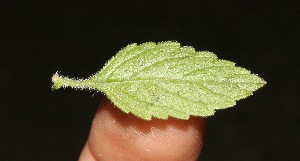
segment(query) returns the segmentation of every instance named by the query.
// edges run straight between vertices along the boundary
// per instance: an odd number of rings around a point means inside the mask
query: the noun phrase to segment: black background
[[[1,92],[0,103],[0,160],[7,161],[31,161],[76,160],[87,137],[93,116],[102,95],[87,91],[82,92],[69,89],[51,92],[51,77],[58,69],[63,74],[73,77],[84,78],[98,71],[110,57],[123,47],[134,42],[141,43],[149,41],[159,42],[169,40],[175,40],[184,45],[194,46],[198,50],[208,50],[216,53],[219,58],[230,60],[258,74],[269,83],[249,98],[239,101],[234,108],[219,111],[212,117],[208,118],[207,132],[201,160],[205,161],[228,160],[242,161],[265,160],[300,160],[299,154],[300,138],[299,77],[300,31],[300,3],[296,1],[268,1],[264,0],[248,1],[224,1],[210,0],[188,1],[100,1],[29,0],[25,1],[0,1],[0,88]]]

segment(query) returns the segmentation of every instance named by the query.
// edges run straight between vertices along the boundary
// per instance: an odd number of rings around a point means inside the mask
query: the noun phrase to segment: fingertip
[[[143,120],[131,114],[126,114],[113,105],[107,98],[104,98],[101,103],[97,111],[93,122],[88,140],[81,154],[81,158],[89,158],[91,160],[121,160],[162,160],[197,160],[202,147],[206,119],[198,117],[192,117],[188,120],[181,120],[173,118],[169,118],[168,120],[153,119],[150,121]]]

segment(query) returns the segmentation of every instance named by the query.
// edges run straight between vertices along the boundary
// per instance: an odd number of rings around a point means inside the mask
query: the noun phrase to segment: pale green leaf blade
[[[116,56],[109,60],[102,70],[85,80],[75,80],[60,76],[56,73],[52,78],[54,83],[53,88],[56,89],[69,86],[81,89],[95,89],[102,92],[118,107],[123,111],[127,113],[131,113],[145,120],[149,120],[153,117],[164,119],[171,117],[182,119],[187,119],[191,116],[200,116],[204,117],[213,115],[216,109],[222,109],[234,106],[238,100],[248,97],[256,90],[266,84],[263,79],[243,68],[235,66],[235,63],[225,60],[218,59],[216,55],[208,51],[197,52],[191,47],[181,47],[179,43],[175,42],[164,42],[156,44],[152,42],[148,42],[140,45],[134,44],[129,45],[118,52]]]

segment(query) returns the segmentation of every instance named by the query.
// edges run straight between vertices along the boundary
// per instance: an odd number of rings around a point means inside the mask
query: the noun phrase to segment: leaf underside
[[[234,106],[237,100],[243,99],[250,95],[256,90],[266,84],[263,79],[243,68],[235,66],[235,63],[225,60],[218,59],[214,53],[206,51],[197,52],[191,47],[186,46],[181,47],[179,43],[170,41],[158,43],[149,42],[138,45],[134,44],[129,45],[121,50],[110,60],[106,64],[103,69],[87,79],[72,79],[55,74],[52,78],[54,90],[63,87],[70,87],[82,89],[95,89],[104,93],[118,108],[127,113],[131,113],[145,120],[149,120],[153,117],[164,119],[171,117],[182,119],[187,119],[191,116],[200,116],[204,117],[213,115],[216,109],[222,109]]]

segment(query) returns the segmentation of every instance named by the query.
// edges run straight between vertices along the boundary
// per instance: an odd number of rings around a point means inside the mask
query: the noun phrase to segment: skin
[[[79,161],[153,161],[196,161],[200,154],[202,147],[206,120],[204,118],[196,117],[192,117],[188,120],[181,120],[173,118],[169,118],[168,120],[162,120],[153,118],[151,121],[147,121],[140,119],[133,115],[124,113],[116,107],[106,98],[104,98],[101,103],[96,113],[93,121],[88,139],[80,155]]]

